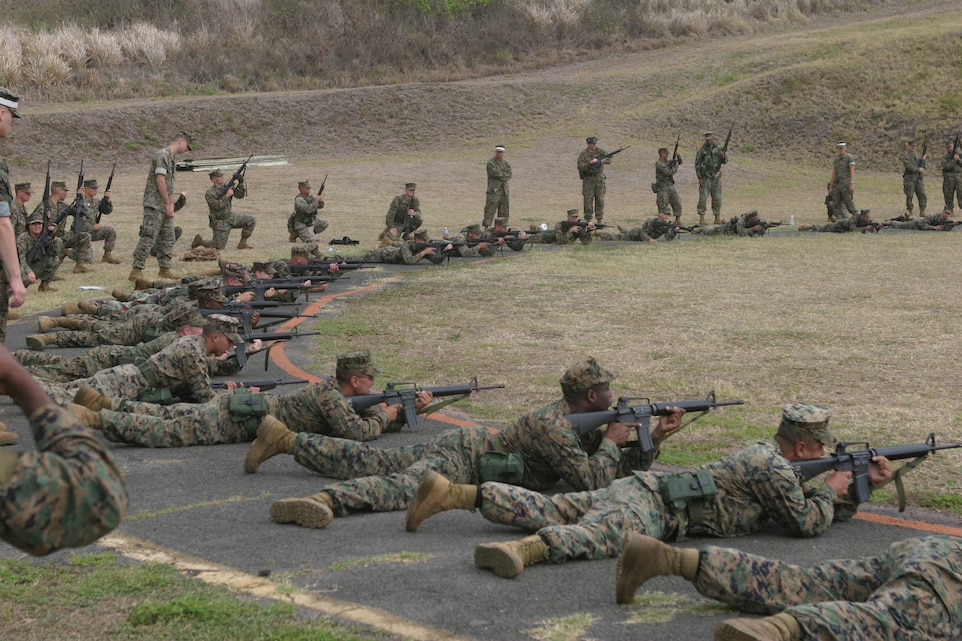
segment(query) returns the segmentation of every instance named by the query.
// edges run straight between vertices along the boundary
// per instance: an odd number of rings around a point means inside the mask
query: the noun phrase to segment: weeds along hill
[[[15,167],[33,166],[68,149],[83,149],[87,158],[139,163],[178,129],[191,129],[203,143],[201,155],[236,155],[238,148],[315,157],[322,139],[326,154],[387,152],[458,145],[491,137],[583,136],[586,128],[622,139],[682,133],[685,146],[698,145],[698,131],[735,126],[738,153],[824,163],[837,139],[854,140],[861,166],[889,170],[907,138],[931,139],[930,158],[942,153],[941,140],[954,135],[962,101],[962,9],[945,0],[904,4],[833,0],[731,0],[648,1],[412,0],[312,3],[301,0],[120,1],[48,0],[32,4],[0,0],[6,21],[0,28],[0,82],[22,92],[27,116],[3,151]]]

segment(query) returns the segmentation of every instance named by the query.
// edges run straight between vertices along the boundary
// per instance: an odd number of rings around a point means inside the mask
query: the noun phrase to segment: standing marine
[[[697,209],[700,225],[705,223],[704,217],[707,207],[709,196],[711,199],[711,205],[714,216],[714,225],[721,225],[722,193],[722,186],[721,177],[722,165],[727,164],[727,153],[716,144],[714,132],[705,132],[705,141],[696,154],[695,167],[699,185],[699,198]]]

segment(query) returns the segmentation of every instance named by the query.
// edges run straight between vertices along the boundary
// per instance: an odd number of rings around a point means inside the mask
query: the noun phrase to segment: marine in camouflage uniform
[[[475,551],[479,567],[489,567],[501,576],[514,577],[524,566],[546,560],[556,564],[573,559],[600,559],[620,555],[628,534],[633,530],[664,541],[680,541],[695,533],[718,537],[744,536],[762,529],[768,521],[774,519],[795,536],[806,537],[822,534],[834,520],[848,518],[857,507],[852,495],[838,492],[848,486],[849,475],[835,471],[823,484],[803,483],[791,465],[791,461],[818,458],[836,442],[828,427],[830,411],[811,405],[792,404],[784,407],[781,423],[774,439],[760,442],[733,455],[689,471],[674,473],[637,472],[634,476],[617,480],[607,489],[547,496],[501,483],[484,483],[480,489],[480,512],[489,521],[517,526],[537,533],[518,542],[487,544]],[[666,498],[676,486],[707,488],[703,495]],[[885,459],[873,464],[872,481],[879,484],[891,466]],[[503,564],[504,557],[519,556],[525,557],[522,564]]]
[[[28,230],[19,235],[17,239],[17,250],[24,277],[30,282],[30,277],[34,275],[34,281],[40,280],[39,291],[48,292],[57,291],[50,284],[55,278],[60,265],[60,254],[63,248],[62,240],[58,238],[51,238],[45,247],[34,256],[33,261],[27,259],[43,229],[43,218],[42,213],[35,212],[28,217]]]
[[[413,235],[413,240],[407,241],[398,241],[371,251],[364,255],[363,260],[367,262],[377,262],[391,264],[400,264],[413,265],[417,264],[422,260],[427,260],[435,264],[440,264],[447,258],[435,248],[423,246],[429,241],[427,230],[418,229]]]
[[[186,202],[186,198],[175,201],[173,196],[176,176],[175,155],[191,150],[192,137],[187,133],[182,131],[177,134],[169,145],[156,153],[152,160],[147,179],[143,199],[143,218],[139,233],[139,241],[133,253],[133,268],[127,279],[135,282],[141,276],[148,257],[155,249],[159,267],[159,276],[163,278],[172,278],[173,274],[170,270],[175,237],[173,227],[174,213],[178,208],[177,203]]]
[[[120,264],[121,261],[113,256],[112,252],[116,245],[117,235],[114,228],[97,222],[98,216],[111,214],[113,210],[110,191],[105,192],[103,198],[97,198],[97,193],[99,186],[97,179],[91,179],[83,181],[83,196],[84,214],[81,218],[84,232],[89,234],[91,242],[104,241],[103,254],[101,262],[111,264]],[[89,264],[93,260],[92,249],[86,254],[86,260]]]
[[[622,450],[627,441],[629,427],[623,423],[610,423],[606,437],[593,443],[594,452],[587,452],[583,442],[566,417],[568,413],[604,410],[610,406],[612,399],[609,383],[615,376],[598,365],[594,359],[588,359],[568,369],[560,381],[565,398],[522,417],[511,426],[494,433],[483,427],[464,428],[448,432],[428,442],[391,449],[374,448],[362,443],[312,434],[292,434],[280,426],[263,423],[245,461],[245,470],[255,473],[263,461],[278,453],[292,453],[299,464],[331,478],[352,479],[328,485],[319,494],[309,497],[278,501],[271,508],[272,517],[280,523],[293,522],[306,527],[325,527],[333,517],[360,511],[393,511],[405,509],[415,494],[425,473],[433,470],[457,483],[476,484],[482,481],[480,474],[481,456],[489,452],[514,453],[522,455],[524,465],[517,482],[526,487],[538,490],[550,489],[561,479],[582,491],[608,486],[621,470]]]
[[[598,223],[603,223],[606,189],[606,181],[604,165],[612,163],[610,157],[602,161],[597,160],[601,156],[607,155],[605,150],[597,146],[597,137],[592,136],[586,138],[586,147],[578,156],[576,164],[582,183],[583,206],[585,220],[589,222],[596,218]]]
[[[886,224],[896,229],[904,229],[930,231],[950,231],[954,228],[955,222],[951,220],[952,211],[945,210],[943,211],[934,213],[924,217],[918,217],[912,218],[906,221],[893,220]]]
[[[404,424],[392,420],[379,404],[357,414],[343,392],[353,395],[360,392],[351,387],[351,376],[366,375],[372,379],[377,372],[371,364],[369,352],[341,354],[337,361],[337,375],[305,387],[291,394],[277,395],[242,388],[233,392],[219,393],[206,403],[162,406],[121,399],[114,399],[113,409],[101,409],[99,417],[100,426],[108,440],[147,447],[180,447],[196,445],[211,445],[252,441],[261,419],[269,414],[293,431],[320,434],[358,441],[376,440],[382,433],[399,431]]]
[[[743,237],[750,237],[761,236],[765,234],[767,230],[767,226],[761,223],[758,212],[753,210],[736,217],[731,218],[728,222],[714,227],[701,229],[698,233],[706,236],[729,235],[733,235]]]
[[[510,230],[508,227],[508,221],[504,218],[498,217],[494,219],[493,228],[485,231],[481,236],[481,240],[497,246],[506,246],[514,251],[522,251],[526,243],[532,242],[530,233],[519,230]]]
[[[696,174],[699,184],[699,197],[697,208],[700,223],[704,223],[704,216],[706,212],[709,196],[711,199],[711,205],[714,216],[714,224],[721,224],[722,197],[722,184],[721,177],[722,165],[727,164],[727,155],[715,142],[714,132],[706,132],[705,141],[696,153],[695,164]]]
[[[924,182],[924,158],[920,157],[916,151],[916,141],[908,141],[906,152],[900,157],[903,165],[903,191],[906,197],[906,217],[912,217],[913,207],[913,197],[917,197],[919,206],[919,215],[924,216],[927,203]]]
[[[419,229],[423,223],[419,200],[415,195],[416,183],[411,182],[405,184],[405,193],[394,197],[385,218],[385,229],[381,233],[378,240],[387,239],[395,241],[404,236],[405,232],[409,233]]]
[[[716,625],[716,638],[760,638],[790,641],[829,639],[853,639],[892,640],[907,639],[950,640],[962,634],[962,538],[956,536],[933,535],[893,542],[883,554],[855,559],[828,560],[810,567],[798,566],[728,548],[706,546],[700,550],[664,550],[665,546],[640,537],[633,544],[645,557],[644,562],[651,565],[653,556],[695,555],[695,565],[683,574],[671,566],[658,573],[644,572],[650,576],[682,574],[703,595],[750,613],[773,615],[763,619],[731,619]],[[718,636],[733,630],[750,636],[729,637]]]
[[[31,196],[31,183],[28,182],[15,184],[15,196],[11,203],[11,218],[16,238],[26,231],[28,214],[26,204],[29,200]]]
[[[12,396],[28,417],[36,444],[36,450],[18,453],[10,450],[0,450],[0,539],[32,555],[44,555],[65,547],[78,547],[89,544],[118,525],[127,510],[127,494],[123,479],[110,455],[91,431],[83,428],[64,410],[51,404],[28,373],[13,360],[5,349],[0,345],[0,391]]]
[[[846,142],[837,142],[838,155],[834,161],[831,182],[832,186],[830,194],[832,199],[832,205],[831,209],[837,219],[856,215],[858,211],[853,202],[855,166],[854,157],[846,151]]]
[[[315,235],[322,232],[328,228],[329,224],[327,220],[317,216],[319,210],[325,207],[325,203],[322,196],[313,194],[310,181],[298,181],[299,194],[294,198],[294,211],[288,218],[288,230],[290,234],[290,241],[299,240],[304,243],[315,243]]]
[[[237,246],[238,249],[249,249],[254,247],[247,242],[256,227],[256,218],[252,215],[235,213],[232,209],[233,198],[242,199],[247,196],[247,185],[242,175],[230,190],[224,191],[225,175],[219,168],[209,172],[209,177],[213,183],[204,194],[209,210],[209,225],[212,230],[212,240],[206,243],[198,233],[192,244],[192,249],[200,246],[224,250],[231,230],[237,228],[242,229],[241,238]]]
[[[60,258],[69,257],[75,261],[74,273],[86,273],[87,269],[85,265],[86,257],[90,250],[90,235],[82,231],[78,233],[73,233],[73,217],[67,212],[72,208],[64,200],[67,194],[66,183],[62,181],[52,181],[51,186],[49,204],[49,222],[51,230],[51,235],[61,241],[62,247]],[[44,203],[39,203],[32,213],[31,218],[38,216],[42,219],[43,215]],[[60,221],[53,229],[53,222],[59,219]]]
[[[499,144],[495,149],[495,156],[486,162],[487,185],[483,221],[482,226],[486,229],[491,226],[496,216],[508,221],[510,216],[509,207],[509,191],[508,182],[512,177],[512,169],[510,163],[504,159],[505,147]]]
[[[181,337],[140,364],[126,364],[99,371],[93,376],[64,383],[54,383],[40,382],[46,393],[56,402],[63,405],[73,400],[82,386],[91,387],[103,396],[113,398],[117,397],[138,398],[147,390],[169,390],[170,396],[194,397],[199,402],[210,400],[213,394],[207,357],[209,354],[222,355],[234,344],[236,336],[228,336],[219,328],[208,325],[202,334]]]
[[[579,241],[583,244],[587,245],[592,242],[596,225],[586,217],[587,226],[579,219],[579,213],[577,209],[572,209],[567,211],[567,219],[556,223],[553,230],[553,234],[554,244],[571,244]],[[540,242],[548,242],[545,239]]]
[[[941,160],[941,168],[943,179],[943,195],[946,210],[953,211],[956,201],[962,208],[962,158],[959,151],[955,148],[954,141],[946,143],[946,153]]]
[[[613,240],[647,242],[663,238],[667,241],[674,240],[678,229],[677,224],[672,222],[670,212],[662,211],[658,216],[647,219],[641,226],[625,230],[619,226],[619,233],[615,234],[603,231],[599,232],[599,237],[603,240]]]
[[[655,182],[653,186],[656,196],[656,206],[658,212],[669,212],[674,215],[676,223],[680,221],[682,214],[682,206],[679,195],[675,186],[675,181],[674,177],[682,160],[680,154],[669,160],[669,150],[663,147],[658,150],[659,158],[655,165]],[[700,222],[704,223],[703,218]]]
[[[871,220],[869,209],[864,209],[859,212],[859,217],[849,217],[843,218],[832,223],[812,225],[802,225],[798,227],[799,231],[808,231],[838,233],[876,231],[890,225],[890,223],[876,223]]]
[[[143,360],[163,349],[181,336],[178,332],[168,332],[153,340],[132,346],[106,345],[94,347],[77,356],[67,358],[52,353],[29,350],[17,350],[13,355],[32,375],[50,382],[68,382],[93,376],[99,371],[123,364],[128,364]]]
[[[461,229],[460,233],[449,239],[451,243],[456,245],[460,243],[463,245],[454,247],[454,255],[464,258],[473,257],[490,257],[494,255],[494,250],[491,242],[482,239],[483,230],[479,224],[473,224]]]

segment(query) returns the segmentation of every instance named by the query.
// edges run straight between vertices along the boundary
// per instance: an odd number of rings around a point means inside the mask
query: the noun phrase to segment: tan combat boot
[[[485,569],[490,569],[498,576],[504,578],[513,578],[517,576],[523,571],[524,567],[536,564],[546,560],[548,556],[548,547],[538,535],[531,535],[515,541],[490,543],[478,545],[475,550],[475,563],[478,568]]]
[[[112,290],[111,295],[119,301],[124,302],[128,302],[130,299],[130,294],[126,290],[119,288]]]
[[[120,260],[112,256],[112,253],[109,251],[105,251],[102,258],[101,262],[109,264],[120,264],[121,262]]]
[[[58,291],[57,289],[52,287],[49,281],[42,281],[38,289],[39,292],[47,292],[52,293]]]
[[[289,242],[293,242],[292,243],[297,241],[299,236],[297,232],[292,231],[289,236]]]
[[[87,273],[88,271],[83,261],[77,261],[74,266],[73,273]]]
[[[158,273],[158,279],[167,279],[179,281],[181,280],[181,276],[170,271],[169,267],[161,268]]]
[[[7,314],[7,320],[11,322],[19,319],[20,317],[20,313],[16,311],[8,311]]]
[[[138,280],[142,278],[142,269],[134,267],[129,274],[127,280],[132,282],[136,282]]]
[[[81,312],[85,314],[92,315],[98,315],[100,312],[100,308],[94,303],[90,301],[80,301],[77,305]]]
[[[47,345],[48,334],[36,334],[27,336],[25,340],[28,348],[35,351],[43,351]],[[53,344],[52,337],[56,335],[48,335],[51,339],[50,344]]]
[[[72,403],[68,403],[67,408],[76,420],[83,425],[89,428],[96,429],[102,429],[102,423],[99,411],[92,410],[82,405]]]
[[[334,519],[333,508],[333,501],[330,494],[324,491],[308,497],[283,499],[275,502],[271,505],[270,512],[272,519],[279,523],[295,523],[301,527],[314,528],[324,528]]]
[[[675,225],[681,225],[681,215],[677,215],[673,218],[675,218]]]
[[[800,225],[798,228],[799,231],[809,231],[813,229],[813,225]]]
[[[255,439],[252,443],[245,457],[244,468],[247,473],[256,473],[263,462],[280,453],[294,454],[294,442],[297,434],[287,429],[286,425],[274,417],[267,414],[262,420],[258,427]]]
[[[192,249],[199,247],[204,245],[204,240],[201,234],[196,234],[192,241],[191,246]]]
[[[680,576],[691,582],[695,579],[699,563],[699,553],[697,549],[675,548],[664,543],[657,539],[632,531],[618,561],[616,579],[616,603],[621,604],[631,603],[639,587],[652,578],[658,576]]]
[[[237,249],[254,249],[255,246],[249,243],[247,238],[241,238],[241,239],[237,246]]]
[[[474,510],[477,498],[478,489],[477,485],[453,484],[445,477],[430,469],[424,476],[420,485],[416,496],[408,507],[406,526],[406,531],[415,532],[424,520],[435,514],[453,509],[465,509]]]
[[[61,312],[63,316],[67,316],[82,313],[78,303],[64,303],[61,307]]]
[[[58,322],[59,327],[64,328],[69,330],[80,331],[84,330],[84,320],[80,318],[70,317],[62,317],[58,319],[53,319]]]
[[[44,333],[49,331],[60,326],[59,321],[61,320],[53,317],[45,316],[39,316],[38,319],[38,328],[40,332]]]
[[[699,214],[699,224],[701,225],[705,225],[705,218],[704,214]]]
[[[759,619],[747,618],[734,618],[723,621],[715,626],[714,633],[714,641],[801,641],[801,629],[799,623],[790,615],[785,612]]]
[[[714,224],[717,225],[721,224],[721,219],[720,214],[716,214],[718,213],[714,214]]]
[[[18,434],[8,430],[3,422],[0,422],[0,446],[13,445],[18,442]]]
[[[98,412],[102,409],[112,409],[112,401],[109,397],[104,396],[96,389],[86,384],[82,384],[72,400],[73,404],[83,406],[93,411]]]
[[[142,278],[138,278],[135,282],[134,286],[136,290],[144,290],[148,289],[153,288],[154,281]]]

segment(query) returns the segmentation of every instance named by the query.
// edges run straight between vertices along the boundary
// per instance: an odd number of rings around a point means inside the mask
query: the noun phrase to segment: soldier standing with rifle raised
[[[656,194],[656,204],[658,213],[669,212],[673,214],[676,224],[680,224],[682,213],[681,201],[675,186],[674,176],[679,166],[682,162],[682,157],[677,153],[680,140],[680,134],[676,141],[675,147],[670,160],[668,156],[668,149],[664,147],[658,150],[659,158],[655,165],[656,181],[652,186]]]
[[[733,128],[730,128],[724,146],[719,148],[715,142],[714,132],[704,133],[705,141],[696,154],[695,166],[699,184],[699,198],[697,209],[700,225],[705,223],[704,217],[707,207],[707,203],[710,195],[715,225],[721,224],[722,193],[721,171],[723,164],[727,164],[727,152]]]
[[[942,158],[941,167],[943,178],[943,191],[945,202],[945,209],[952,212],[956,200],[962,208],[962,160],[960,160],[960,136],[958,132],[954,140],[946,144],[947,154]]]
[[[916,152],[916,142],[912,140],[906,143],[906,151],[901,158],[903,166],[903,191],[906,197],[906,219],[913,218],[913,196],[917,197],[919,206],[919,216],[924,218],[927,201],[923,179],[926,162],[926,150],[927,144],[924,144],[921,157]]]
[[[290,234],[289,241],[294,242],[298,240],[304,243],[315,243],[315,236],[328,228],[329,222],[325,219],[317,217],[318,211],[324,208],[325,204],[323,197],[323,192],[326,184],[327,176],[325,176],[315,197],[312,193],[312,187],[308,180],[298,182],[299,195],[294,199],[294,212],[289,216],[288,227]]]

